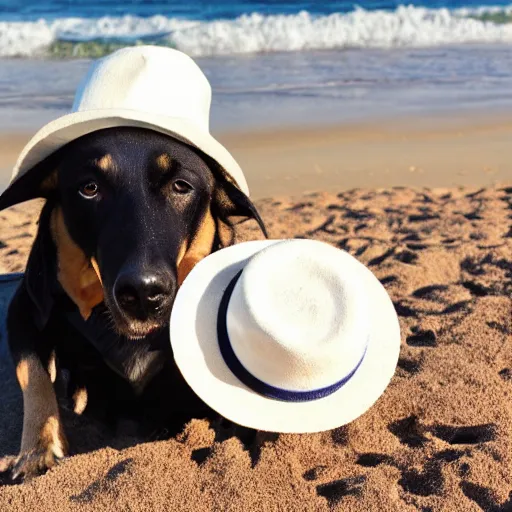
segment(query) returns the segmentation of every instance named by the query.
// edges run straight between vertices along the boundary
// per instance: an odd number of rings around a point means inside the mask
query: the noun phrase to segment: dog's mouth
[[[124,336],[129,339],[135,340],[139,340],[164,329],[167,324],[156,323],[152,323],[136,321],[132,321],[128,322],[121,324],[119,322],[115,322],[116,329],[118,333]]]
[[[110,314],[112,321],[112,326],[118,334],[132,340],[139,340],[163,330],[168,326],[173,301],[169,301],[167,305],[163,307],[155,314],[150,317],[139,319],[126,314],[110,297],[106,297],[105,302]]]

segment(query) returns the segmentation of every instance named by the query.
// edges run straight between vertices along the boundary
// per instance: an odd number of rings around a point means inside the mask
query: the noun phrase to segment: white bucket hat
[[[174,49],[152,46],[139,46],[119,50],[106,57],[93,62],[85,78],[77,89],[72,112],[47,124],[30,140],[21,153],[13,171],[11,184],[21,177],[35,165],[69,142],[94,131],[114,127],[139,127],[151,129],[174,137],[197,148],[215,160],[227,173],[244,193],[248,194],[248,187],[241,169],[229,152],[209,133],[209,114],[211,99],[211,88],[207,79],[195,62],[185,54]]]
[[[241,425],[266,431],[300,433],[324,431],[351,422],[371,407],[384,391],[395,371],[400,347],[400,332],[396,312],[387,292],[371,271],[349,254],[324,243],[310,240],[268,240],[246,242],[213,253],[197,264],[181,286],[173,307],[170,324],[171,342],[176,363],[189,385],[203,401],[223,416]]]

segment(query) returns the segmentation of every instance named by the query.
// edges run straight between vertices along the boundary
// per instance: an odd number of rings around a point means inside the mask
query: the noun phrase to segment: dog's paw
[[[0,474],[3,473],[10,471],[17,458],[18,457],[12,456],[5,456],[1,458],[0,459]]]
[[[6,457],[0,460],[0,472],[9,472],[12,480],[22,478],[26,480],[42,474],[47,470],[59,463],[64,457],[64,453],[55,453],[51,447],[47,449],[39,449],[22,453],[16,457]]]
[[[39,443],[38,447],[32,450],[22,452],[17,456],[8,456],[0,459],[0,473],[10,474],[10,479],[15,480],[22,478],[26,480],[42,474],[59,463],[67,455],[67,443],[61,439],[57,439],[47,443]]]

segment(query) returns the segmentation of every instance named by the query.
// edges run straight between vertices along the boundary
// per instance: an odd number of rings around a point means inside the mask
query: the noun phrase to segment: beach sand
[[[326,241],[353,254],[376,274],[388,291],[398,312],[403,340],[397,372],[385,393],[369,411],[349,425],[329,432],[309,435],[278,435],[237,428],[222,420],[191,419],[176,438],[143,442],[126,433],[113,438],[96,425],[92,425],[64,410],[66,430],[76,453],[48,473],[22,485],[0,485],[0,511],[48,510],[58,511],[89,510],[211,510],[234,511],[266,510],[421,511],[512,511],[512,178],[509,154],[511,124],[496,122],[466,127],[456,123],[436,132],[429,125],[405,132],[338,128],[314,132],[232,135],[221,138],[242,163],[272,238],[303,237]],[[0,272],[22,271],[33,236],[40,202],[35,201],[0,213]],[[16,452],[20,436],[21,414],[20,394],[0,345],[0,455]],[[260,238],[256,227],[243,224],[241,239]],[[310,188],[324,192],[305,194]]]
[[[486,115],[457,113],[434,116],[410,117],[328,126],[291,129],[259,130],[218,133],[214,134],[231,152],[246,174],[252,197],[257,199],[279,195],[296,195],[317,191],[336,191],[359,187],[417,186],[446,187],[463,185],[484,186],[512,182],[512,162],[510,158],[510,142],[512,138],[512,117],[508,111],[501,114]],[[0,191],[7,184],[17,156],[31,135],[24,133],[0,135]]]

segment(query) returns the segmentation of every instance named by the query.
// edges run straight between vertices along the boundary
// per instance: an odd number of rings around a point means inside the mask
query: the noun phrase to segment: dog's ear
[[[16,204],[40,197],[49,198],[54,194],[57,186],[57,167],[60,156],[60,152],[58,151],[37,164],[18,179],[9,187],[3,193],[0,197],[0,211]]]
[[[219,166],[215,164],[214,174],[215,178],[215,190],[212,200],[211,209],[212,215],[215,220],[217,228],[214,249],[218,249],[232,245],[235,240],[235,227],[234,218],[241,218],[242,220],[255,220],[266,238],[268,237],[265,225],[255,206],[246,194],[242,192]]]
[[[41,330],[46,324],[50,316],[53,305],[53,288],[57,273],[57,261],[55,244],[52,237],[50,224],[52,212],[54,205],[50,201],[45,204],[40,215],[38,232],[34,241],[28,260],[24,278],[24,285],[34,305],[34,316],[37,327]]]

